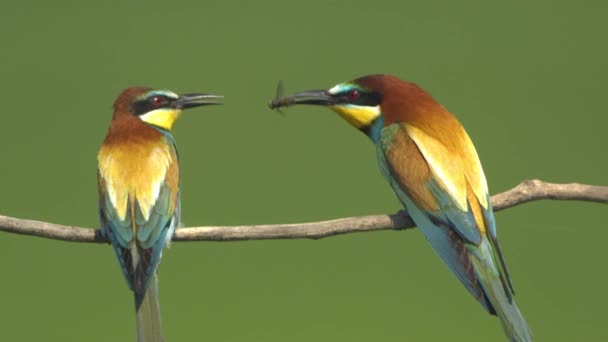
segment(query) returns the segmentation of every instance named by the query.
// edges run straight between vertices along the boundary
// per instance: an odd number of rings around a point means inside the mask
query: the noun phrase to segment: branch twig
[[[357,232],[363,232],[383,230],[401,230],[415,227],[414,223],[405,210],[391,215],[382,215],[353,217],[327,221],[293,224],[260,225],[242,226],[216,226],[181,228],[176,231],[173,241],[221,241],[306,238],[315,239],[336,235]],[[511,190],[492,196],[493,211],[498,211],[531,201],[546,199],[588,201],[608,204],[608,186],[597,186],[574,183],[568,184],[559,184],[549,183],[538,180],[526,180]],[[0,215],[0,231],[72,242],[95,243],[108,242],[99,230],[95,229],[61,225],[39,221],[19,219]]]

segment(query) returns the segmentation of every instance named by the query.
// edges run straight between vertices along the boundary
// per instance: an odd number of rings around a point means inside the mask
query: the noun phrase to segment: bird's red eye
[[[159,106],[163,104],[164,103],[164,99],[160,96],[155,96],[152,100],[154,104],[154,105]]]
[[[351,89],[347,94],[348,99],[351,101],[357,101],[355,100],[359,99],[360,95],[359,91],[355,89]]]

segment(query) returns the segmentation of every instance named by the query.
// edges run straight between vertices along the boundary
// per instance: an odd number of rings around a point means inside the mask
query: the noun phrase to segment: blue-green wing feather
[[[165,245],[172,236],[178,223],[179,201],[173,213],[168,210],[172,190],[163,183],[156,202],[150,213],[149,219],[145,220],[137,206],[135,216],[136,220],[137,234],[133,235],[131,216],[127,214],[125,220],[120,220],[106,193],[102,194],[99,213],[103,231],[112,244],[130,288],[136,293],[136,302],[140,301],[145,292],[162,256],[162,251]],[[131,212],[130,203],[126,211]]]
[[[442,189],[440,185],[433,179],[432,179],[427,182],[426,186],[430,189],[441,210],[439,212],[433,213],[437,218],[453,227],[458,234],[466,241],[477,245],[481,243],[482,235],[476,223],[472,212],[469,207],[467,211],[464,211],[459,208],[449,193]]]
[[[133,239],[133,234],[130,215],[123,220],[120,219],[114,207],[111,202],[105,187],[105,182],[98,172],[99,190],[99,216],[102,232],[112,245],[126,280],[132,290],[131,281],[133,277],[133,267],[130,250],[130,246]]]
[[[136,297],[136,303],[140,302],[151,280],[154,276],[161,259],[163,250],[165,246],[171,239],[178,224],[178,216],[175,214],[180,210],[169,211],[169,202],[172,197],[172,190],[164,183],[159,193],[158,199],[150,212],[150,218],[143,224],[138,226],[137,237],[137,246],[140,259],[136,270],[136,274],[134,280],[138,282],[134,286],[134,290]],[[142,214],[138,209],[138,217]]]

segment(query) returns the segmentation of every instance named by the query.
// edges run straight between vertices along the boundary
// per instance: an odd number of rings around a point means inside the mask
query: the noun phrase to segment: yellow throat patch
[[[166,130],[171,130],[174,123],[180,116],[182,111],[178,109],[165,108],[161,108],[149,112],[138,117],[141,119],[141,120],[149,124],[162,128]]]
[[[350,124],[356,128],[360,129],[371,124],[374,120],[380,116],[380,106],[376,106],[372,107],[368,106],[361,106],[353,105],[347,104],[349,105],[339,105],[329,106],[329,108],[338,114]]]

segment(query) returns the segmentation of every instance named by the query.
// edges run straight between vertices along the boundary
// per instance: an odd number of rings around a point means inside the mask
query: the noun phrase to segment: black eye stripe
[[[133,114],[139,116],[147,113],[153,110],[161,108],[169,108],[175,100],[166,96],[160,95],[154,95],[147,97],[137,101],[132,104],[132,110]],[[164,99],[164,103],[158,105],[154,100],[158,97]]]
[[[372,93],[361,93],[360,98],[355,101],[357,105],[370,106],[376,106],[380,104],[381,102],[381,98],[379,93],[374,92]]]
[[[351,104],[361,106],[378,106],[381,102],[381,97],[379,93],[375,92],[359,91],[359,97],[354,101],[349,98],[348,92],[338,95],[340,103],[347,104]]]

